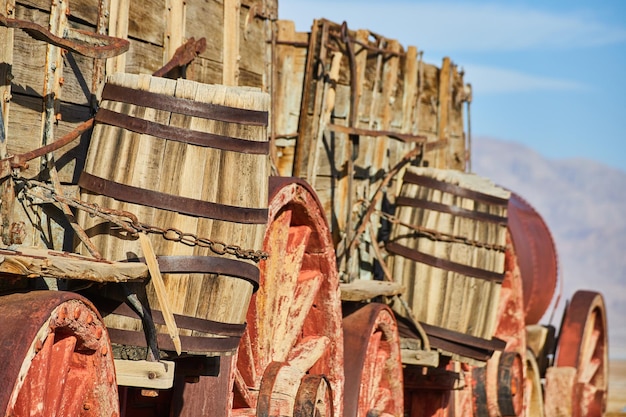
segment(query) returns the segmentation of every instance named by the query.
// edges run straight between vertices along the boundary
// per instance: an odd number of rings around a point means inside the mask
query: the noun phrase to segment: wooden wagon
[[[603,415],[607,388],[607,342],[605,310],[601,294],[581,290],[571,300],[560,329],[537,324],[550,304],[556,287],[556,253],[546,224],[523,198],[469,173],[470,134],[463,122],[472,97],[461,70],[448,57],[438,66],[423,62],[421,51],[380,35],[322,19],[314,21],[309,32],[297,32],[291,22],[278,20],[278,4],[271,0],[52,0],[0,0],[0,97],[1,246],[0,251],[0,362],[0,408],[6,416],[571,416]]]

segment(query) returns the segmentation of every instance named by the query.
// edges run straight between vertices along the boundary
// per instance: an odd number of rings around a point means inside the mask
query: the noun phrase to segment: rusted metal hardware
[[[33,38],[81,55],[93,58],[98,58],[102,59],[115,57],[125,52],[129,49],[130,44],[128,40],[108,36],[96,33],[76,29],[66,28],[66,36],[62,37],[58,37],[45,28],[33,22],[18,19],[8,18],[0,14],[0,26],[21,29]]]
[[[504,350],[506,343],[500,339],[494,338],[490,340],[480,338],[420,322],[421,326],[427,335],[431,348],[440,349],[446,352],[481,361],[486,361],[491,358],[494,352]],[[398,321],[398,329],[401,337],[419,338],[412,326],[402,317],[396,317]]]
[[[10,175],[14,169],[24,169],[28,167],[27,162],[38,157],[41,157],[49,153],[59,149],[69,144],[92,127],[94,122],[94,118],[92,118],[82,123],[76,128],[67,134],[51,143],[34,150],[21,154],[10,156],[1,160],[0,161],[0,179],[4,178]]]
[[[489,270],[469,266],[464,264],[458,263],[441,258],[419,251],[394,242],[388,242],[385,247],[388,251],[408,259],[448,271],[455,272],[464,275],[490,281],[501,282],[504,280],[504,273],[493,272]]]
[[[267,222],[267,208],[252,208],[226,205],[203,200],[196,199],[169,194],[120,183],[96,176],[83,170],[78,183],[80,187],[91,192],[113,198],[117,200],[145,206],[152,207],[195,216],[210,218],[217,220],[249,224],[263,224]]]
[[[425,135],[414,135],[401,133],[392,131],[368,129],[344,126],[330,123],[328,126],[329,130],[350,135],[355,135],[373,137],[379,137],[384,136],[407,143],[425,143],[427,139]]]
[[[86,299],[74,293],[58,291],[34,291],[26,293],[17,293],[0,297],[0,316],[4,320],[0,337],[0,358],[4,364],[0,381],[0,409],[7,415],[29,415],[28,410],[39,409],[43,415],[50,415],[69,399],[64,409],[75,415],[80,414],[77,409],[90,407],[90,415],[118,416],[119,406],[111,348],[106,329],[95,307]],[[39,390],[42,384],[57,384],[58,389]],[[81,393],[79,401],[73,401],[77,392]]]
[[[518,416],[521,414],[524,400],[524,380],[523,363],[520,355],[515,352],[503,352],[499,359],[497,371],[497,401],[498,407],[502,416]]]
[[[237,245],[233,245],[182,231],[171,227],[159,227],[140,222],[134,214],[127,211],[121,211],[102,207],[73,198],[62,196],[47,184],[21,178],[16,180],[24,184],[24,191],[33,197],[40,199],[44,202],[53,203],[57,202],[67,204],[78,209],[83,210],[90,214],[95,215],[119,227],[132,235],[139,233],[161,234],[164,239],[185,244],[189,246],[197,246],[207,248],[217,255],[231,255],[241,259],[247,259],[257,262],[268,258],[269,254],[263,251],[250,249],[244,249]]]
[[[488,417],[494,415],[506,417],[513,417],[522,415],[524,404],[524,392],[525,388],[524,371],[524,365],[521,357],[517,352],[505,351],[494,357],[495,361],[489,361],[485,367],[473,368],[472,372],[474,417]]]
[[[507,249],[505,246],[473,240],[469,238],[446,233],[424,227],[419,225],[411,224],[402,221],[394,215],[377,210],[375,212],[380,216],[386,219],[391,223],[398,224],[415,231],[417,235],[428,238],[434,241],[438,241],[454,243],[461,243],[470,246],[483,248],[503,252]]]
[[[267,111],[244,109],[209,103],[205,103],[188,99],[180,98],[152,92],[140,90],[108,83],[105,86],[102,93],[102,100],[111,100],[134,105],[183,114],[189,116],[198,117],[218,121],[244,124],[252,126],[268,126],[269,115]]]
[[[437,190],[458,196],[471,199],[480,202],[488,204],[506,207],[509,203],[508,199],[486,194],[443,181],[438,180],[433,178],[417,174],[413,172],[407,171],[403,178],[403,182],[418,185]]]
[[[106,109],[100,108],[96,115],[96,122],[119,127],[138,133],[178,142],[217,149],[249,154],[263,154],[267,155],[269,152],[269,143],[266,141],[252,141],[215,134],[203,132],[162,124]]]
[[[342,25],[339,31],[331,29],[329,32],[331,36],[336,40],[345,42],[347,38],[351,43],[357,44],[361,46],[368,51],[380,54],[385,58],[398,57],[404,56],[404,53],[392,50],[374,46],[370,45],[369,43],[363,42],[349,35],[344,35],[347,31],[344,32],[343,25]],[[381,40],[385,40],[381,36],[370,32],[370,35],[380,42]],[[326,46],[330,49],[334,49],[334,45],[330,44]]]
[[[206,38],[202,37],[196,41],[194,37],[191,37],[182,45],[177,48],[172,58],[161,68],[153,73],[152,76],[162,77],[172,70],[178,67],[182,67],[189,64],[192,60],[206,50]]]
[[[321,375],[305,375],[303,378],[296,395],[293,413],[293,417],[301,417],[332,416],[332,391],[329,382],[325,376]]]

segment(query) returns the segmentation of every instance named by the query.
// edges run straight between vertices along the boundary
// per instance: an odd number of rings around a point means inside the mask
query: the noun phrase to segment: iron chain
[[[193,233],[188,233],[172,227],[164,228],[140,222],[132,212],[105,208],[75,198],[59,195],[52,187],[40,182],[19,178],[26,185],[25,190],[28,194],[45,202],[54,202],[66,204],[86,212],[91,216],[97,216],[134,235],[138,233],[158,234],[168,241],[179,242],[186,245],[207,248],[217,255],[231,255],[241,259],[251,260],[257,263],[268,258],[269,254],[263,251],[250,249],[243,249],[239,246],[230,244],[204,237],[200,237]]]
[[[401,225],[415,231],[419,234],[432,240],[453,243],[461,243],[470,246],[503,252],[507,249],[501,245],[487,243],[478,241],[468,238],[445,233],[430,229],[421,226],[409,224],[390,214],[377,210],[378,214],[392,223]]]

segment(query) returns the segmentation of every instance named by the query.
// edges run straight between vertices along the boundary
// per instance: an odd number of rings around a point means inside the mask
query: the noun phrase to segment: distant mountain
[[[592,289],[603,293],[608,307],[610,354],[613,358],[626,358],[626,260],[626,173],[587,159],[571,159],[557,160],[547,159],[521,144],[482,137],[473,140],[472,161],[472,172],[488,177],[498,184],[514,191],[525,199],[542,215],[552,232],[559,256],[560,277],[564,284],[564,297],[569,299],[577,289]],[[559,325],[560,314],[554,324]]]

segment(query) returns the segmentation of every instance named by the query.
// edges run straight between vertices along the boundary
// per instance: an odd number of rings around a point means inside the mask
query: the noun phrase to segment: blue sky
[[[472,83],[474,100],[472,104],[472,134],[523,143],[547,157],[560,159],[581,157],[593,159],[626,172],[626,1],[615,0],[591,1],[574,0],[564,1],[514,0],[494,2],[476,0],[462,2],[394,0],[379,1],[365,0],[280,0],[279,15],[281,19],[294,20],[299,31],[308,31],[314,18],[324,17],[339,23],[345,20],[351,29],[368,29],[389,38],[396,38],[403,46],[414,45],[423,51],[426,62],[439,64],[443,56],[448,56],[466,72],[466,82]]]

